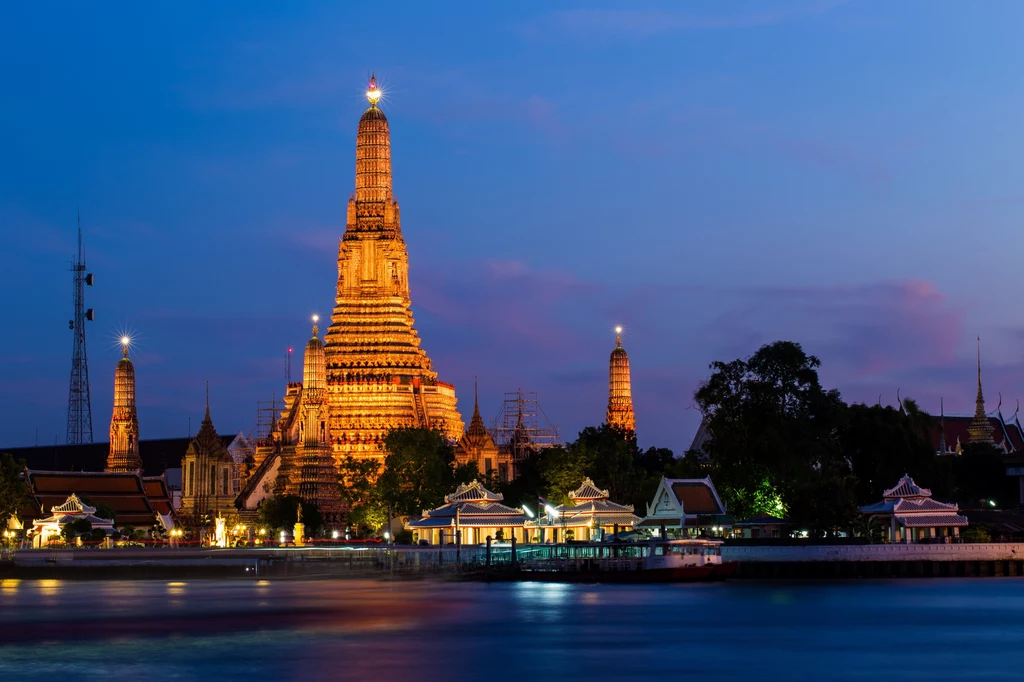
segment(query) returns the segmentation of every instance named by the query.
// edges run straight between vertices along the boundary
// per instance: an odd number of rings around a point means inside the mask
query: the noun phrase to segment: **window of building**
[[[493,469],[492,461],[493,462],[492,458],[485,458],[485,474],[488,476]]]
[[[229,473],[227,467],[222,467],[222,495],[227,495],[229,490],[228,485]]]
[[[208,490],[210,494],[216,494],[217,486],[216,469],[216,465],[211,465],[209,475],[209,485]]]
[[[190,496],[194,495],[194,462],[189,461],[187,467],[186,490],[186,495]]]

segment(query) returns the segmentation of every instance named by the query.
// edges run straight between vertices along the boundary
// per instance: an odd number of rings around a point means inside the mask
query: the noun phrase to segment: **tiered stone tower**
[[[328,426],[326,362],[324,345],[319,337],[318,316],[314,315],[312,335],[306,346],[305,353],[298,443],[295,450],[295,458],[298,463],[297,476],[292,475],[297,484],[297,493],[303,500],[315,503],[326,522],[335,521],[343,509],[338,487],[338,478],[333,461]]]
[[[635,431],[635,418],[631,395],[631,386],[630,369],[628,356],[621,344],[622,327],[616,327],[616,347],[612,352],[610,358],[609,383],[609,398],[606,419],[607,425],[629,432]]]
[[[392,192],[389,124],[378,103],[382,94],[372,77],[367,94],[370,105],[359,120],[356,147],[355,193],[348,202],[346,231],[339,245],[336,302],[325,342],[329,428],[335,462],[349,455],[359,457],[383,457],[379,446],[388,431],[396,427],[419,426],[438,428],[454,440],[462,436],[463,426],[453,385],[438,381],[414,327],[408,279],[408,257],[400,226],[400,210]]]
[[[985,411],[982,387],[980,357],[980,336],[978,339],[978,378],[976,404],[976,413],[971,423],[968,427],[968,443],[979,443],[994,444],[993,434],[994,428],[988,418]]]
[[[123,354],[115,370],[114,405],[110,428],[110,439],[108,455],[105,470],[109,472],[139,472],[142,468],[138,447],[139,429],[136,407],[136,390],[134,366],[128,356],[130,340],[127,336],[122,338]]]

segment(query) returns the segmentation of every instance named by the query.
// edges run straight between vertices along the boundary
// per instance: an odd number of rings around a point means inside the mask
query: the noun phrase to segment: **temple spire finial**
[[[206,396],[206,402],[205,411],[204,422],[212,422],[210,414],[209,391],[209,382],[207,379],[205,388]]]
[[[371,108],[376,108],[378,103],[381,98],[382,93],[376,84],[375,75],[371,73],[371,76],[366,94],[367,100],[369,101]]]
[[[319,318],[319,314],[313,314],[312,317],[312,333],[314,337],[318,336],[319,330],[318,324]]]
[[[623,330],[622,326],[616,326],[614,330],[616,334],[616,341],[617,347],[621,347],[621,335]]]
[[[980,355],[980,335],[977,339],[977,387],[976,410],[975,415],[968,429],[969,439],[969,443],[984,443],[991,444],[994,442],[993,437],[994,428],[989,421],[985,411],[984,399],[982,387]]]

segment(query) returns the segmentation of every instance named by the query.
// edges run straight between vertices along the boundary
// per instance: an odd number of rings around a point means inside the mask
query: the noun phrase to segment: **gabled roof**
[[[147,493],[147,484],[153,491],[158,484],[154,478],[146,479],[136,473],[124,472],[109,473],[103,472],[68,472],[40,471],[27,469],[26,480],[29,486],[32,504],[21,512],[26,517],[37,517],[43,509],[50,509],[65,503],[71,495],[86,497],[94,504],[107,506],[114,510],[116,516],[115,521],[118,525],[153,525],[159,522],[157,517],[167,496],[165,492],[152,503]]]
[[[608,500],[610,491],[598,489],[590,477],[586,477],[583,481],[580,487],[568,494],[569,499],[575,502],[581,502],[591,500]]]
[[[883,499],[888,499],[922,497],[931,497],[932,493],[930,489],[919,487],[908,474],[905,474],[894,487],[883,492]]]
[[[487,490],[477,479],[467,484],[460,484],[454,492],[445,496],[445,503],[470,502],[495,501],[499,502],[503,500],[503,495]]]
[[[63,504],[56,506],[51,509],[51,513],[56,514],[92,514],[96,512],[96,508],[83,504],[78,496],[72,493]]]
[[[700,514],[725,514],[725,508],[712,484],[710,477],[702,479],[666,479],[666,482],[687,515]]]

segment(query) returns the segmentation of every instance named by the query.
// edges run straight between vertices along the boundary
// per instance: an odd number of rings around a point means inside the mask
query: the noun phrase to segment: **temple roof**
[[[94,505],[104,505],[114,510],[116,524],[121,525],[153,525],[160,522],[158,516],[166,518],[171,514],[170,503],[165,484],[156,482],[161,479],[144,478],[133,472],[65,472],[39,471],[28,469],[25,474],[30,490],[30,501],[18,514],[24,518],[36,518],[45,510],[50,510],[63,504],[73,495],[80,499],[86,496]],[[152,501],[146,491],[151,491],[157,494]]]
[[[578,489],[569,492],[568,496],[570,500],[581,502],[591,500],[607,500],[609,496],[609,491],[598,489],[590,477],[586,477]]]
[[[445,496],[445,503],[465,503],[495,501],[499,502],[503,500],[503,496],[499,493],[495,493],[486,489],[477,479],[469,483],[460,484],[454,492]]]
[[[96,508],[83,504],[76,494],[72,493],[63,504],[53,507],[50,511],[54,514],[91,514],[96,512]]]
[[[883,499],[922,497],[931,497],[932,493],[930,489],[922,488],[918,486],[908,474],[905,474],[895,486],[883,492]]]
[[[684,512],[689,515],[696,514],[724,514],[725,510],[713,488],[710,484],[710,478],[704,479],[671,479],[667,481],[671,490],[682,505]]]
[[[896,519],[906,527],[935,527],[964,526],[968,526],[968,519],[964,516],[957,514],[938,514],[934,515],[913,515],[907,516],[897,515]]]

